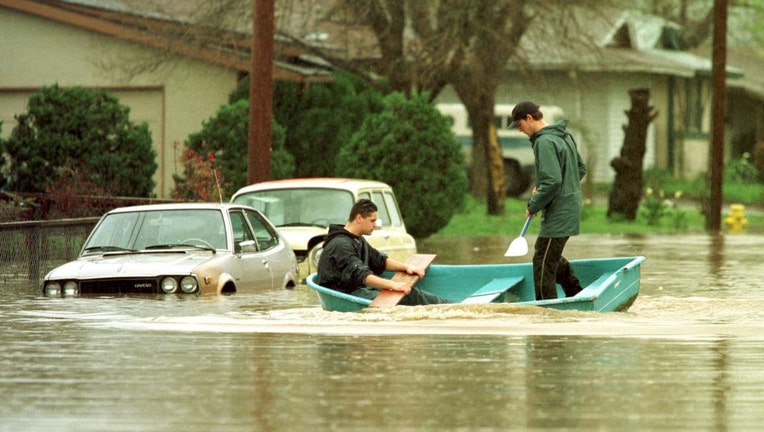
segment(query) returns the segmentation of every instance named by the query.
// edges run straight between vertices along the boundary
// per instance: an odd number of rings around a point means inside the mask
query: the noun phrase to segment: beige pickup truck
[[[369,244],[393,258],[403,261],[417,252],[415,239],[407,233],[393,190],[389,185],[377,181],[341,178],[300,178],[263,182],[243,187],[233,195],[231,202],[250,206],[262,212],[285,238],[297,256],[301,282],[317,269],[318,258],[330,224],[343,224],[347,221],[352,204],[360,198],[370,198],[378,206],[378,218],[377,227],[373,233],[366,237]]]

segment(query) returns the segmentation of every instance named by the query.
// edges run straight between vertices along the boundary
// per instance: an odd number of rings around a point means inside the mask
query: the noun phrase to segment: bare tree
[[[609,195],[609,204],[607,214],[609,218],[616,214],[622,215],[626,220],[635,220],[642,194],[643,176],[643,160],[646,149],[647,131],[649,125],[657,115],[649,104],[650,90],[645,88],[629,90],[632,105],[630,110],[626,112],[629,120],[624,129],[625,134],[624,143],[619,157],[613,159],[610,164],[616,172],[615,181]]]
[[[495,97],[498,87],[507,80],[507,64],[511,60],[520,65],[526,64],[523,56],[534,54],[519,52],[520,43],[535,19],[544,19],[537,32],[541,38],[553,34],[557,49],[596,49],[594,43],[586,38],[588,33],[580,30],[590,23],[576,18],[581,16],[567,13],[572,8],[598,10],[609,2],[570,2],[559,0],[540,1],[536,0],[451,0],[429,1],[405,0],[337,0],[333,9],[327,10],[326,20],[352,28],[367,27],[374,34],[376,45],[366,47],[370,53],[376,50],[377,58],[343,58],[325,50],[323,54],[335,63],[369,78],[384,77],[390,88],[407,94],[427,91],[433,100],[446,85],[452,85],[467,110],[473,132],[472,160],[473,174],[470,180],[470,192],[477,197],[486,197],[488,214],[504,214],[506,193],[501,153],[493,124]],[[529,46],[534,47],[537,41],[530,41]]]
[[[466,54],[464,60],[451,76],[450,81],[468,112],[473,130],[473,175],[471,181],[471,192],[478,197],[485,189],[488,214],[502,214],[505,210],[506,187],[504,183],[504,172],[502,156],[493,121],[495,97],[498,87],[505,75],[504,71],[508,61],[514,54],[533,17],[524,6],[526,2],[493,2],[488,0],[480,2],[469,2],[474,9],[466,13],[472,25],[472,35],[464,41],[464,50]],[[481,166],[487,167],[485,176],[479,176]]]
[[[473,132],[473,165],[475,174],[471,180],[471,191],[477,196],[485,195],[484,191],[488,188],[488,213],[503,214],[505,194],[503,176],[503,166],[497,140],[491,130],[495,94],[507,62],[515,50],[530,18],[525,12],[524,1],[517,2],[488,0],[463,1],[449,0],[430,2],[399,0],[338,0],[329,17],[333,22],[353,27],[364,26],[370,29],[375,37],[379,58],[372,62],[359,62],[355,59],[344,63],[334,60],[345,67],[373,79],[372,75],[385,77],[391,89],[409,95],[413,92],[428,92],[433,100],[447,84],[453,84],[468,111]],[[479,170],[486,165],[489,170]]]
[[[293,41],[300,41],[335,65],[407,94],[427,91],[433,100],[446,85],[452,85],[468,111],[473,132],[471,193],[477,197],[486,197],[488,214],[503,214],[506,194],[501,153],[493,124],[493,108],[498,87],[507,80],[506,67],[510,61],[529,71],[525,59],[535,55],[537,49],[568,51],[596,51],[596,44],[587,38],[586,26],[592,26],[592,15],[619,0],[570,2],[562,0],[447,0],[429,1],[405,0],[277,0],[278,32]],[[192,41],[198,46],[225,46],[244,57],[248,47],[241,39],[251,15],[251,0],[222,0],[214,4],[203,2],[184,12],[192,26],[179,26],[170,30],[180,32],[176,40]],[[317,24],[334,26],[332,40],[325,43]],[[529,37],[527,33],[537,18],[540,22]],[[518,78],[529,80],[537,79],[531,74]],[[537,42],[554,41],[543,46]]]
[[[252,21],[252,2],[245,0],[222,0],[214,2],[193,1],[185,2],[164,2],[157,0],[124,0],[123,11],[106,8],[94,8],[90,11],[96,18],[113,23],[117,33],[126,39],[155,49],[130,54],[122,53],[101,58],[98,62],[102,69],[129,80],[148,72],[156,72],[163,69],[169,74],[174,72],[178,58],[189,57],[231,68],[246,70],[250,64]]]
[[[642,0],[644,1],[630,3],[628,7],[662,17],[676,23],[680,26],[676,34],[676,41],[681,48],[690,50],[709,43],[713,32],[714,24],[714,0]],[[761,25],[761,21],[764,16],[764,2],[757,0],[728,0],[728,6],[731,24],[730,41],[735,41],[741,43],[761,42],[764,36]]]

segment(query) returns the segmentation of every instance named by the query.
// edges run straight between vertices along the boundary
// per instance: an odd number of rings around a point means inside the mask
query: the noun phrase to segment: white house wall
[[[228,96],[236,87],[237,75],[235,71],[199,62],[169,57],[119,39],[100,35],[82,29],[5,9],[0,9],[0,59],[0,118],[3,122],[2,136],[7,137],[15,124],[14,115],[26,111],[26,103],[30,94],[42,87],[57,84],[62,87],[79,86],[109,90],[117,95],[121,103],[131,108],[130,119],[136,123],[147,122],[150,129],[159,167],[154,177],[156,184],[155,193],[158,197],[169,198],[174,185],[172,174],[178,172],[175,143],[183,143],[190,134],[201,129],[203,121],[215,115],[221,105],[226,104]],[[159,55],[166,62],[155,71],[129,77],[119,65],[131,66],[140,59],[156,59]]]

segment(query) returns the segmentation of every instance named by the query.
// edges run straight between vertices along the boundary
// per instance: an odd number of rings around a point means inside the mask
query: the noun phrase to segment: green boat
[[[584,289],[574,297],[566,298],[558,285],[558,299],[535,301],[532,264],[442,265],[434,264],[428,267],[425,276],[415,285],[424,290],[452,300],[457,303],[472,304],[507,302],[520,305],[536,306],[561,310],[595,311],[600,312],[625,311],[632,305],[639,293],[640,281],[640,266],[645,256],[571,260],[572,265]],[[312,273],[307,279],[307,285],[317,293],[323,309],[328,311],[355,312],[369,307],[373,301],[350,295],[318,285],[316,281],[317,273]],[[392,277],[394,273],[386,273],[385,277]]]

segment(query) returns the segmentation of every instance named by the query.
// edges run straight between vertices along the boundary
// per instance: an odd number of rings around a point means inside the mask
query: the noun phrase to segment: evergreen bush
[[[285,146],[296,159],[295,177],[313,177],[332,176],[335,172],[337,155],[343,145],[349,141],[353,133],[357,131],[366,116],[372,113],[381,111],[383,95],[358,78],[336,73],[333,82],[325,84],[313,84],[305,91],[296,83],[278,83],[275,88],[274,101],[274,118],[287,129]]]
[[[203,123],[201,131],[190,135],[186,146],[197,154],[204,155],[213,154],[212,167],[219,167],[223,176],[232,193],[247,184],[248,138],[248,132],[249,100],[240,99],[232,103],[221,106],[216,116],[211,118]],[[278,123],[272,122],[271,177],[275,179],[288,178],[294,174],[294,157],[284,148],[285,130]],[[183,187],[183,180],[175,175],[176,188]],[[186,196],[185,192],[178,194],[176,190],[175,195]]]
[[[467,189],[467,180],[460,144],[451,131],[448,119],[440,114],[424,94],[407,99],[403,94],[394,93],[384,98],[384,109],[379,113],[368,116],[360,128],[342,148],[337,159],[337,175],[356,178],[375,179],[389,184],[394,188],[408,231],[416,238],[426,238],[446,225],[454,213],[460,209]]]
[[[7,189],[19,192],[45,193],[58,188],[61,181],[66,178],[78,178],[93,185],[104,193],[117,196],[149,197],[154,187],[153,176],[157,168],[151,137],[147,124],[136,125],[129,120],[129,108],[120,104],[116,96],[105,91],[78,87],[64,88],[55,85],[50,87],[44,87],[29,99],[27,112],[16,116],[18,124],[12,131],[10,137],[2,144],[11,162],[9,174],[10,182]]]

